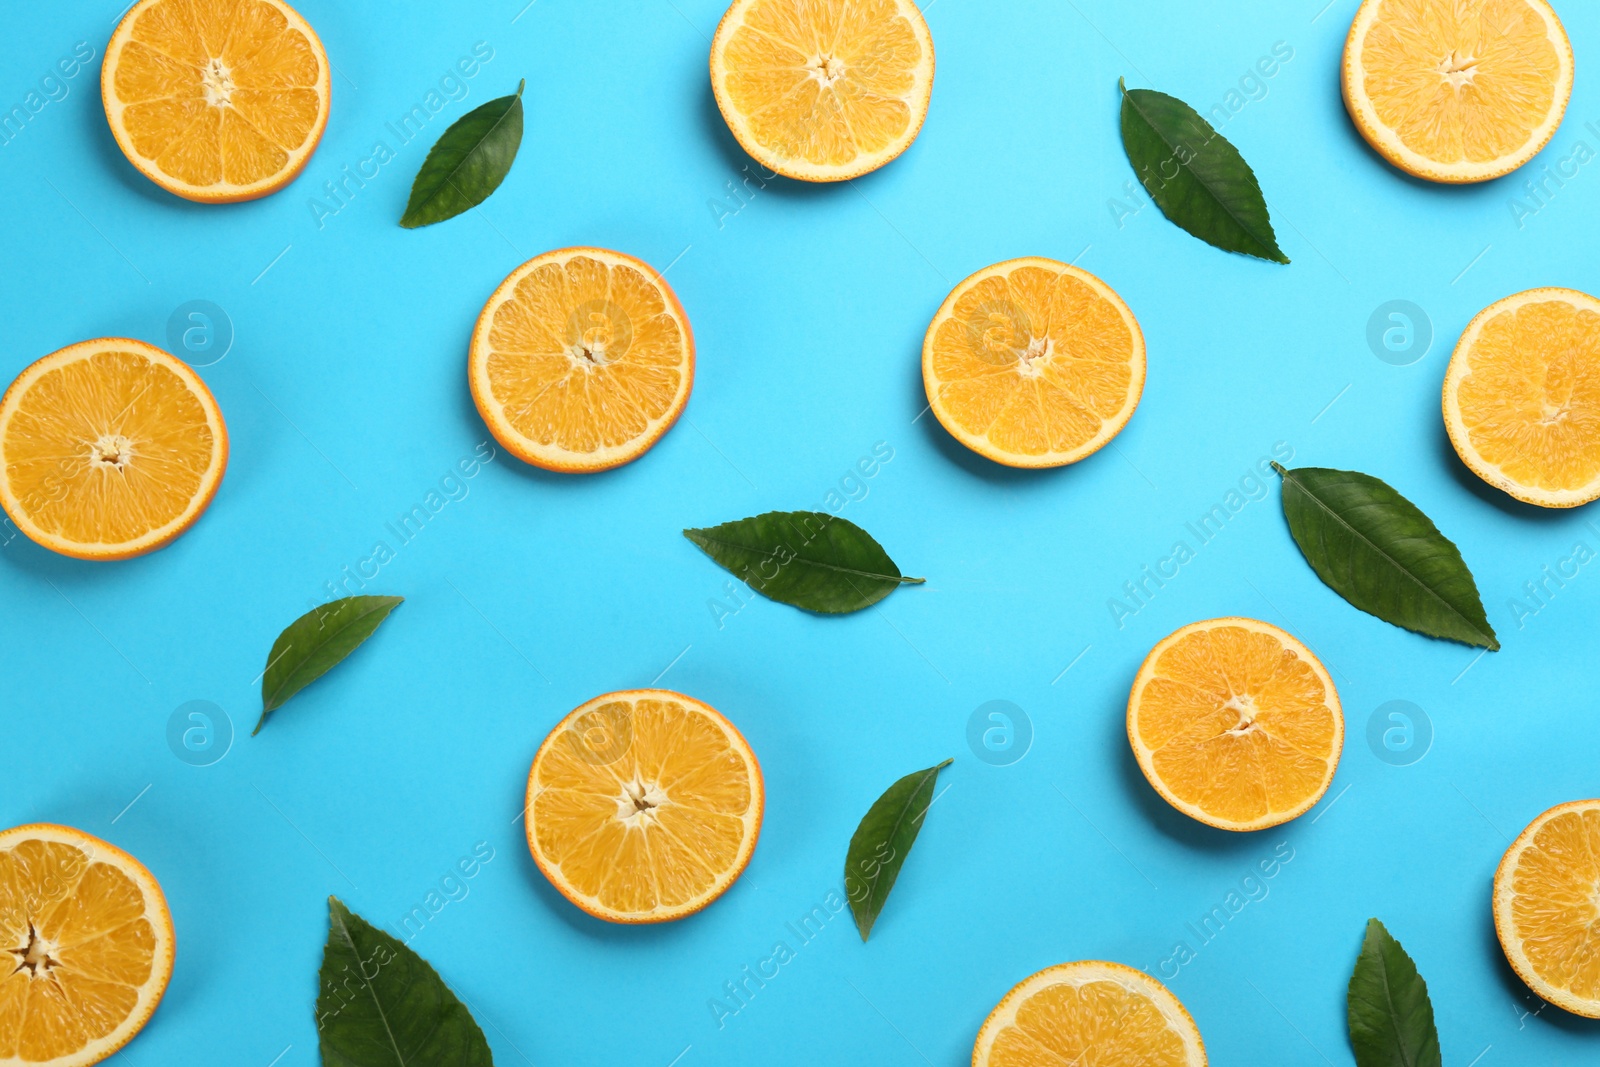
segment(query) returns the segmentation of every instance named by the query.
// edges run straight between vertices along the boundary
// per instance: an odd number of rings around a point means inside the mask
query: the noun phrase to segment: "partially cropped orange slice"
[[[1463,462],[1483,480],[1523,501],[1546,507],[1572,507],[1600,498],[1600,299],[1574,290],[1547,288],[1527,291],[1496,302],[1473,319],[1455,349],[1443,385],[1443,411],[1448,434]]]
[[[106,842],[65,826],[34,824],[0,832],[0,1064],[13,1067],[85,1067],[111,1057],[145,1026],[164,994],[174,965],[175,939],[169,910],[157,881],[137,860]]]
[[[207,508],[221,481],[228,457],[228,439],[222,416],[209,390],[191,368],[168,353],[140,341],[114,338],[86,341],[56,352],[27,367],[0,399],[0,503],[20,531],[53,552],[84,559],[110,560],[132,557],[163,547],[188,529]]]
[[[529,775],[526,810],[528,843],[537,866],[563,895],[590,915],[616,923],[651,923],[677,919],[701,910],[727,890],[743,871],[755,848],[762,821],[765,794],[759,764],[742,735],[726,718],[703,702],[666,690],[645,689],[604,694],[575,709],[554,728],[537,752]]]
[[[553,471],[583,473],[615,468],[641,456],[677,421],[687,402],[694,378],[694,343],[689,321],[671,288],[653,268],[630,255],[596,248],[568,248],[543,254],[517,268],[490,297],[475,327],[469,358],[470,387],[476,406],[493,434],[510,452],[527,462]]]
[[[933,42],[921,12],[913,0],[734,0],[718,27],[709,58],[715,100],[737,141],[762,165],[787,177],[814,182],[841,181],[873,171],[897,157],[914,141],[927,114],[935,68]]]
[[[283,0],[141,0],[126,13],[107,46],[102,73],[102,94],[106,115],[119,146],[135,168],[168,191],[191,200],[216,204],[264,197],[288,184],[305,166],[326,128],[331,98],[329,65],[323,46],[310,25]]]
[[[1493,910],[1497,934],[1511,967],[1539,997],[1572,1013],[1600,1019],[1600,798],[1562,804],[1543,813],[1528,826],[1505,853],[1494,879]]]
[[[1034,257],[1002,262],[979,271],[956,286],[939,309],[927,331],[923,348],[923,378],[930,407],[941,423],[961,444],[999,463],[1017,467],[1052,467],[1076,462],[1102,448],[1128,423],[1140,399],[1146,372],[1144,336],[1130,309],[1108,285],[1087,271],[1053,260]]]
[[[1208,1062],[1200,1034],[1190,1014],[1170,991],[1155,978],[1121,964],[1097,961],[1082,961],[1058,965],[1036,973],[1012,989],[986,1019],[975,1042],[972,1067],[1204,1067]]]
[[[1573,51],[1561,23],[1547,0],[1365,0],[1356,15],[1345,46],[1342,83],[1347,110],[1365,139],[1389,162],[1414,176],[1446,183],[1478,182],[1501,176],[1528,162],[1550,140],[1561,121],[1573,87]]]
[[[1344,726],[1338,694],[1325,668],[1300,641],[1271,624],[1243,618],[1224,618],[1188,624],[1162,640],[1147,656],[1132,686],[1126,724],[1134,755],[1149,782],[1171,806],[1198,820],[1225,830],[1246,831],[1280,825],[1310,810],[1329,788],[1342,753]]]

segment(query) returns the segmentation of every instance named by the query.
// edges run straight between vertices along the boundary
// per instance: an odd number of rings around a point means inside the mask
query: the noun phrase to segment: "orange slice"
[[[1301,642],[1271,624],[1243,618],[1223,618],[1189,624],[1160,641],[1147,656],[1133,684],[1127,712],[1127,728],[1134,754],[1147,780],[1170,805],[1193,818],[1224,830],[1249,831],[1280,825],[1310,810],[1329,788],[1342,753],[1344,726],[1338,694],[1325,668]]]
[[[539,869],[568,900],[595,917],[618,923],[664,922],[696,913],[725,892],[741,874],[754,851],[762,820],[765,794],[758,761],[739,731],[711,706],[668,690],[645,689],[603,694],[577,708],[555,727],[537,751],[529,776],[526,807],[528,844]]]
[[[653,268],[630,255],[596,248],[570,248],[545,253],[518,267],[491,296],[477,322],[469,355],[470,386],[477,408],[499,443],[524,461],[552,471],[583,473],[612,469],[642,456],[677,421],[687,402],[694,378],[694,343],[689,321],[671,288]]]
[[[142,174],[174,194],[198,202],[219,203],[256,199],[284,187],[303,169],[321,138],[328,119],[331,96],[328,59],[319,38],[302,17],[281,0],[139,0],[123,18],[107,46],[102,73],[102,97],[108,121],[121,150]]]
[[[710,55],[711,81],[717,104],[737,141],[762,165],[787,177],[814,182],[845,181],[876,169],[895,159],[916,139],[927,113],[935,68],[933,41],[921,12],[911,0],[734,0],[717,28]]]
[[[1501,176],[1527,163],[1550,140],[1561,121],[1573,88],[1573,50],[1560,22],[1547,0],[1365,0],[1356,15],[1345,46],[1342,82],[1347,109],[1363,137],[1391,164],[1414,176],[1445,183],[1479,182]]]
[[[1600,798],[1562,804],[1539,815],[1509,847],[1496,872],[1493,894],[1493,911],[1497,935],[1511,967],[1539,997],[1568,1011],[1591,1018],[1600,1018]]]
[[[1187,1010],[1164,985],[1149,975],[1115,962],[1084,961],[1061,964],[1038,972],[1014,987],[988,1016],[975,1041],[972,1067],[1203,1067],[1208,1061],[1199,1031]]]
[[[187,530],[207,508],[221,481],[228,457],[228,438],[222,416],[209,390],[191,368],[166,352],[136,340],[112,338],[81,342],[45,357],[25,369],[0,400],[0,504],[20,531],[50,550],[81,559],[110,560],[133,557],[163,547]]]
[[[1546,507],[1573,507],[1600,498],[1600,300],[1575,290],[1546,288],[1523,292],[1494,303],[1472,320],[1453,353],[1443,385],[1444,420],[1452,443],[1465,464],[1484,481],[1526,502]]]
[[[1089,272],[1049,259],[1034,257],[1003,262],[978,271],[955,287],[938,311],[926,333],[923,349],[923,378],[930,407],[943,426],[966,447],[994,461],[1014,467],[1055,467],[1079,461],[1103,447],[1127,424],[1140,400],[1146,369],[1144,338],[1132,311],[1110,287]]]
[[[38,823],[0,832],[0,1064],[33,1067],[84,1067],[112,1056],[145,1026],[165,992],[174,962],[175,938],[169,910],[159,885],[147,869],[120,849],[72,828]]]

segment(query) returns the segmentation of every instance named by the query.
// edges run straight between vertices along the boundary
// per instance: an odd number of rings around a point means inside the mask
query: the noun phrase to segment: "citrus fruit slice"
[[[514,270],[489,299],[476,325],[469,356],[469,382],[477,408],[499,443],[524,461],[549,470],[576,473],[603,471],[625,464],[645,453],[677,421],[687,402],[694,378],[694,341],[687,316],[667,282],[646,263],[622,253],[594,248],[570,248],[544,253]]]
[[[1245,618],[1223,618],[1189,624],[1160,641],[1147,656],[1133,684],[1127,712],[1127,729],[1135,757],[1149,783],[1174,808],[1211,826],[1234,831],[1256,830],[1284,823],[1310,810],[1329,788],[1342,753],[1344,726],[1338,694],[1325,668],[1301,642],[1273,625]]]
[[[84,1067],[112,1056],[146,1025],[164,993],[173,968],[175,941],[170,914],[159,884],[140,862],[108,843],[69,827],[35,824],[0,832],[0,1064],[34,1067]]]
[[[133,557],[163,547],[188,529],[212,501],[228,461],[228,438],[221,414],[206,385],[186,364],[160,349],[136,340],[114,338],[85,341],[48,355],[25,369],[0,400],[0,503],[17,528],[45,548],[81,559],[111,560]]]
[[[697,912],[724,893],[745,869],[755,847],[763,816],[764,792],[759,764],[744,738],[726,718],[704,703],[668,690],[643,689],[603,694],[578,707],[554,728],[536,753],[529,776],[526,806],[528,844],[536,864],[561,894],[592,916],[616,923],[661,923]]]
[[[1510,965],[1538,996],[1568,1011],[1591,1018],[1600,1018],[1600,798],[1562,804],[1539,815],[1509,847],[1496,872],[1493,894],[1493,912],[1497,935]]]
[[[1007,993],[983,1024],[975,1041],[972,1067],[1206,1067],[1207,1059],[1201,1037],[1191,1016],[1175,996],[1155,978],[1121,964],[1097,961],[1081,961],[1057,965],[1030,976]]]
[[[137,170],[168,191],[194,201],[216,203],[243,201],[268,195],[291,182],[308,161],[326,128],[331,98],[329,65],[323,46],[310,25],[282,0],[141,0],[126,13],[107,46],[102,73],[102,96],[107,119],[120,148]]]
[[[943,426],[966,447],[994,461],[1014,467],[1055,467],[1079,461],[1103,447],[1127,424],[1141,397],[1146,367],[1144,336],[1130,309],[1110,287],[1089,272],[1049,259],[1033,257],[1002,262],[979,271],[957,285],[940,307],[926,333],[923,349],[923,378],[930,407]]]
[[[1546,507],[1573,507],[1600,498],[1600,299],[1569,289],[1542,288],[1507,297],[1479,313],[1464,332],[1450,361],[1443,387],[1443,413],[1449,436],[1462,461],[1481,479],[1523,501]]]
[[[1413,176],[1445,183],[1478,182],[1502,176],[1529,161],[1550,140],[1561,121],[1573,88],[1573,50],[1560,22],[1547,0],[1365,0],[1356,15],[1345,45],[1342,82],[1346,107],[1363,137],[1390,163]]]
[[[714,97],[732,133],[744,149],[762,165],[789,178],[815,182],[844,181],[875,170],[896,158],[916,139],[927,113],[935,70],[933,41],[921,12],[911,0],[734,0],[719,25],[711,47],[710,68]]]

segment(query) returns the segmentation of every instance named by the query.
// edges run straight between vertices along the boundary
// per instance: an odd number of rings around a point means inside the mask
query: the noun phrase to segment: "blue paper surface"
[[[1600,53],[1600,11],[1560,2],[1580,72],[1565,123],[1539,158],[1505,180],[1455,189],[1405,178],[1370,151],[1344,115],[1337,69],[1355,2],[932,0],[938,71],[926,127],[899,161],[845,186],[762,180],[716,112],[705,64],[721,0],[503,0],[403,7],[371,0],[301,0],[336,68],[332,117],[319,150],[294,185],[255,204],[207,208],[170,197],[129,166],[106,129],[96,78],[118,3],[14,4],[0,47],[0,105],[29,110],[0,140],[2,383],[45,353],[91,336],[135,336],[192,358],[220,403],[233,439],[230,469],[210,512],[171,548],[129,563],[93,565],[56,557],[0,526],[0,676],[6,680],[0,824],[59,821],[107,838],[144,860],[166,888],[177,926],[177,969],[160,1011],[117,1062],[316,1065],[313,1006],[329,893],[410,941],[471,1005],[501,1064],[962,1064],[991,1006],[1025,975],[1068,959],[1114,959],[1163,977],[1197,1019],[1214,1064],[1348,1065],[1343,995],[1368,916],[1380,916],[1428,978],[1447,1063],[1487,1067],[1592,1061],[1600,1028],[1538,1002],[1503,962],[1488,907],[1492,873],[1510,839],[1546,807],[1596,794],[1595,619],[1600,606],[1600,519],[1521,506],[1468,474],[1445,439],[1438,394],[1451,349],[1471,316],[1496,299],[1538,285],[1600,290],[1600,99],[1587,72]],[[656,683],[704,698],[740,726],[762,762],[769,796],[752,865],[726,896],[694,918],[657,928],[608,927],[565,903],[533,867],[519,814],[530,757],[561,715],[598,693]],[[466,344],[482,303],[512,268],[545,250],[580,244],[617,248],[665,269],[695,328],[699,374],[685,417],[643,460],[599,477],[546,475],[494,448],[466,390]],[[1147,335],[1150,374],[1140,409],[1112,447],[1066,470],[1011,472],[966,452],[925,411],[919,356],[925,326],[953,284],[986,264],[1027,254],[1076,261],[1122,293]],[[1180,624],[1225,614],[1255,616],[1293,631],[1325,658],[1344,700],[1348,739],[1333,789],[1313,813],[1271,832],[1229,836],[1177,815],[1143,782],[1125,742],[1126,689],[1149,647]],[[1317,580],[1287,534],[1266,459],[1370,472],[1409,496],[1463,549],[1505,648],[1492,654],[1403,632],[1351,608]],[[1290,267],[1220,253],[1173,226],[1137,191],[1117,134],[1117,79],[1178,95],[1215,120],[1260,176]],[[679,533],[774,508],[832,510],[868,529],[920,585],[850,618],[819,618],[753,596]],[[427,148],[448,123],[525,79],[526,139],[508,181],[476,212],[412,233],[396,224]],[[407,598],[374,639],[251,736],[266,651],[284,625],[372,564],[378,542],[393,554],[360,589]],[[951,756],[940,796],[868,945],[829,903],[856,820],[892,780]],[[231,746],[184,748],[194,711],[231,726]],[[408,142],[395,131],[434,92],[440,108]],[[396,525],[432,493],[438,506],[408,539]],[[58,73],[77,48],[94,56],[72,79]]]

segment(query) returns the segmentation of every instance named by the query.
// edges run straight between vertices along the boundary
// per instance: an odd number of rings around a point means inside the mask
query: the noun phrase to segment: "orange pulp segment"
[[[595,472],[620,466],[646,453],[676,421],[687,403],[694,377],[694,342],[688,318],[666,281],[644,262],[622,253],[593,248],[571,248],[544,253],[515,270],[491,296],[476,325],[469,357],[470,385],[476,406],[491,431],[507,449],[528,463],[559,472]]]
[[[922,373],[929,405],[940,422],[962,444],[994,461],[1016,467],[1052,467],[1076,462],[1102,448],[1129,422],[1142,394],[1146,366],[1144,338],[1132,311],[1110,287],[1089,272],[1046,258],[1013,259],[981,270],[954,287],[925,333]]]
[[[300,172],[317,146],[327,123],[331,98],[329,63],[319,38],[302,17],[282,0],[140,0],[121,21],[108,44],[102,74],[102,95],[108,122],[125,156],[147,177],[174,194],[200,202],[220,203],[257,199],[285,186]]]
[[[726,718],[704,703],[671,691],[647,689],[604,694],[577,708],[551,731],[535,756],[528,781],[526,813],[528,845],[539,868],[562,894],[588,914],[617,923],[644,923],[674,920],[700,910],[728,889],[748,864],[763,820],[764,793],[759,764],[741,734]]]
[[[715,100],[737,141],[761,164],[786,177],[815,182],[847,180],[877,169],[897,157],[914,141],[926,116],[934,77],[934,45],[921,11],[912,0],[734,0],[717,28],[709,63]]]
[[[1493,910],[1497,934],[1510,965],[1538,996],[1572,1013],[1600,1019],[1600,798],[1562,804],[1538,816],[1507,850],[1494,879]]]
[[[113,1055],[147,1023],[165,991],[174,961],[174,934],[166,901],[155,879],[137,860],[103,841],[69,827],[35,824],[0,832],[0,1063],[31,1067],[85,1067]]]
[[[1272,625],[1240,617],[1190,623],[1159,642],[1146,658],[1134,682],[1127,712],[1128,735],[1137,761],[1153,788],[1176,809],[1211,826],[1237,831],[1256,830],[1285,823],[1311,809],[1332,782],[1342,751],[1344,722],[1335,686],[1324,667],[1300,641]]]
[[[185,531],[211,503],[227,463],[228,438],[221,414],[209,390],[191,368],[166,352],[140,341],[112,338],[82,342],[47,356],[25,369],[0,400],[0,504],[19,529],[41,545],[62,554],[85,559],[122,559],[159,549]]]
[[[1364,138],[1389,162],[1412,175],[1439,182],[1478,182],[1503,175],[1526,163],[1551,139],[1563,116],[1573,85],[1573,56],[1570,41],[1547,0],[1367,0],[1357,12],[1345,46],[1342,82],[1346,107]]]

